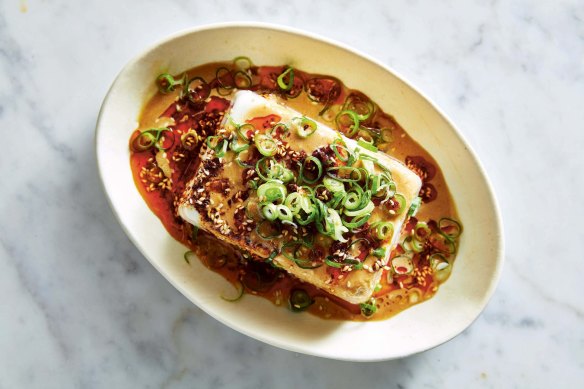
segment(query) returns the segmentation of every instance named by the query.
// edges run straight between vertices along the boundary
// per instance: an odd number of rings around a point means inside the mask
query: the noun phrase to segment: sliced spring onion
[[[374,208],[374,205],[372,201],[369,201],[365,207],[359,209],[353,210],[346,210],[345,209],[344,214],[350,217],[354,217],[361,216],[367,214],[371,214]]]
[[[224,156],[226,154],[228,145],[228,141],[227,139],[223,139],[214,150],[217,157],[220,158]]]
[[[439,282],[444,282],[449,276],[451,274],[452,268],[450,261],[443,255],[439,253],[435,253],[430,256],[429,259],[431,267],[434,271],[434,275],[435,279]]]
[[[343,225],[342,220],[340,216],[336,210],[328,208],[324,217],[326,223],[324,228],[325,234],[337,241],[344,242],[348,240],[342,236],[343,234],[349,232],[348,228]]]
[[[376,299],[372,297],[368,302],[360,304],[360,307],[362,315],[368,318],[375,314],[377,312]]]
[[[267,204],[265,204],[262,208],[262,214],[266,220],[271,221],[275,221],[278,217],[277,205],[270,203]]]
[[[306,291],[302,289],[293,289],[290,293],[289,303],[290,309],[294,312],[300,312],[305,310],[309,308],[314,302],[314,301]]]
[[[276,206],[277,212],[277,216],[280,220],[285,221],[291,222],[293,218],[293,215],[291,211],[287,206],[283,205],[278,205]]]
[[[191,258],[195,257],[195,255],[193,251],[186,251],[183,257],[185,262],[190,265],[190,262]]]
[[[295,179],[293,172],[289,169],[285,167],[282,166],[280,170],[279,169],[280,174],[276,176],[272,177],[280,180],[284,183],[287,183]]]
[[[187,97],[191,101],[195,103],[201,102],[208,98],[210,94],[211,89],[207,82],[201,77],[196,76],[190,79],[184,84],[183,88],[182,95]]]
[[[406,205],[406,200],[404,196],[398,193],[394,193],[396,194],[389,200],[396,203],[397,203],[397,207],[392,207],[392,208],[397,216],[398,215],[402,213],[405,209]]]
[[[357,182],[361,180],[362,176],[361,169],[350,166],[338,166],[336,167],[331,167],[327,169],[327,175],[330,177],[343,182]]]
[[[264,261],[269,264],[273,267],[277,269],[283,269],[278,263],[274,262],[274,258],[278,255],[279,251],[277,250],[273,250],[269,257]]]
[[[393,224],[390,222],[376,222],[371,225],[371,230],[374,236],[375,237],[379,240],[386,240],[390,238],[393,234],[393,229],[394,231]]]
[[[429,236],[428,240],[433,247],[442,252],[448,254],[454,254],[456,251],[456,244],[452,240],[441,233],[434,233]]]
[[[138,152],[147,150],[154,146],[155,147],[160,150],[165,150],[171,148],[174,144],[174,135],[169,128],[164,127],[162,128],[154,128],[146,130],[140,133],[131,143],[133,149]],[[165,145],[161,143],[162,134],[166,132],[170,133],[168,138],[172,141],[170,145]]]
[[[386,248],[376,248],[372,253],[375,257],[380,258],[384,258],[386,254]]]
[[[246,123],[236,127],[237,134],[243,139],[249,141],[250,137],[250,135],[254,133],[256,131],[255,127],[251,124],[250,123]]]
[[[327,206],[334,209],[338,209],[342,207],[346,194],[346,192],[342,191],[344,192],[338,192],[334,193],[332,198],[327,202]]]
[[[415,216],[421,204],[421,197],[416,197],[412,202],[407,214],[408,218],[409,217]]]
[[[339,269],[345,266],[343,263],[337,262],[331,260],[327,257],[325,260],[325,264],[330,267],[336,268],[340,268]]]
[[[305,196],[298,192],[293,192],[286,197],[285,204],[290,210],[294,216],[295,221],[299,224],[304,226],[308,224],[314,220],[317,214],[317,210],[315,206],[311,201],[309,197]]]
[[[393,131],[391,128],[382,128],[380,132],[381,138],[383,141],[389,143],[393,141],[394,140]]]
[[[352,220],[346,220],[344,217],[342,221],[343,225],[351,230],[353,230],[360,227],[366,223],[369,219],[372,216],[369,214],[361,214],[363,215],[356,216],[351,219]]]
[[[289,242],[283,245],[280,252],[288,259],[296,263],[300,267],[306,269],[313,269],[322,266],[322,263],[316,262],[312,260],[312,247],[307,243],[303,241],[292,241],[294,242]]]
[[[256,162],[255,170],[258,175],[262,180],[267,181],[273,177],[273,167],[277,165],[273,158],[267,157],[263,157]]]
[[[198,134],[194,131],[187,131],[181,135],[181,142],[183,147],[188,150],[192,150],[197,146],[199,139]]]
[[[356,114],[359,120],[362,121],[369,119],[374,112],[375,108],[374,104],[369,100],[365,100],[361,97],[357,95],[349,95],[346,100],[343,106],[343,110],[353,110]]]
[[[234,288],[236,288],[236,295],[233,297],[227,297],[222,294],[220,297],[224,300],[230,302],[234,302],[238,301],[243,297],[244,293],[244,287],[242,283],[238,281],[238,285]]]
[[[329,147],[332,149],[338,159],[343,162],[347,162],[351,154],[344,143],[341,139],[336,139]]]
[[[283,123],[276,123],[268,132],[269,134],[274,137],[280,136],[281,137],[286,134],[290,131],[287,125]]]
[[[455,220],[450,218],[445,217],[440,219],[438,223],[439,231],[444,235],[451,240],[455,239],[455,238],[459,237],[462,232],[462,227],[460,223]]]
[[[253,168],[253,165],[248,163],[246,157],[250,158],[249,148],[248,148],[237,153],[235,160],[237,164],[241,167],[246,168]]]
[[[218,84],[217,90],[219,91],[220,88],[226,89],[229,95],[229,91],[234,88],[234,83],[233,76],[228,68],[224,67],[219,67],[216,71],[215,75]],[[225,82],[225,78],[228,78],[229,82]]]
[[[343,110],[336,115],[335,121],[338,130],[345,133],[346,136],[350,138],[354,136],[359,130],[360,121],[358,117],[357,113],[351,110]]]
[[[361,194],[360,194],[354,191],[350,191],[345,196],[343,205],[346,210],[352,210],[358,208],[358,207],[361,202],[362,191]]]
[[[310,211],[311,205],[309,198],[305,196],[298,192],[293,192],[288,195],[284,203],[292,212],[294,214],[296,214],[303,210],[306,212]]]
[[[136,151],[144,151],[149,149],[156,144],[156,136],[149,132],[146,131],[141,133],[136,137],[132,143],[133,149]]]
[[[373,152],[377,152],[378,150],[378,148],[373,145],[372,142],[368,142],[362,139],[359,139],[357,142],[359,146],[360,146],[368,150]]]
[[[168,73],[164,73],[157,76],[156,82],[159,91],[164,94],[167,94],[175,90],[175,86],[183,84],[183,80],[176,80],[173,76]]]
[[[257,134],[254,138],[255,145],[260,153],[266,157],[270,157],[276,154],[277,150],[277,144],[273,138],[268,135],[264,134]]]
[[[395,256],[391,261],[391,266],[395,274],[402,275],[410,274],[414,270],[414,266],[411,258],[405,255]]]
[[[234,134],[233,138],[230,143],[229,146],[231,150],[238,154],[243,151],[248,149],[250,146],[247,142],[240,140],[242,139],[235,134]]]
[[[421,241],[425,239],[430,235],[431,231],[426,222],[418,222],[415,226],[413,230],[414,236],[416,239]]]
[[[325,260],[325,265],[326,263],[329,267],[338,268],[342,268],[346,266],[349,266],[354,269],[359,270],[363,268],[363,264],[359,261],[355,259],[346,259],[346,260],[342,262],[338,262],[332,261],[328,256]]]
[[[407,252],[413,252],[418,253],[422,251],[423,251],[424,246],[423,242],[420,241],[416,239],[412,236],[407,236],[402,243],[402,245],[403,249]]]
[[[322,175],[323,171],[322,165],[321,161],[317,158],[313,156],[307,156],[300,167],[299,174],[299,182],[305,182],[308,184],[313,184],[319,181]],[[317,170],[316,175],[315,173],[311,179],[305,174],[308,170],[308,166],[311,162],[313,166],[315,166]]]
[[[450,266],[450,264],[448,260],[442,254],[438,253],[433,253],[429,258],[430,264],[432,268],[436,271],[440,271],[445,269]]]
[[[330,177],[324,177],[323,180],[323,184],[325,188],[334,193],[340,192],[344,192],[345,191],[345,187],[343,183],[344,182],[342,182]]]
[[[245,56],[239,56],[235,58],[234,57],[233,63],[237,68],[243,71],[245,71],[249,69],[253,66],[253,64],[250,58]]]
[[[291,119],[295,122],[297,130],[297,134],[302,138],[306,138],[310,136],[315,133],[318,127],[316,122],[306,117],[298,118]]]
[[[294,71],[292,67],[288,67],[285,71],[280,74],[277,79],[277,83],[280,88],[285,91],[287,91],[291,90],[294,84]],[[284,79],[288,74],[288,83],[285,82]]]
[[[283,202],[286,198],[287,194],[287,190],[285,186],[279,181],[275,180],[270,180],[265,183],[259,186],[257,190],[257,195],[260,201],[276,202],[275,201]]]

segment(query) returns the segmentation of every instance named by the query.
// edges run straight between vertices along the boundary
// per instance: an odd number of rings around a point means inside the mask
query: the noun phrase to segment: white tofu
[[[179,215],[188,222],[213,234],[218,238],[251,253],[260,258],[266,258],[279,249],[284,240],[279,238],[264,240],[241,224],[234,214],[241,211],[242,202],[237,200],[236,193],[248,190],[243,180],[244,169],[234,162],[235,154],[229,150],[223,158],[217,159],[214,151],[204,147],[200,154],[201,163],[194,177],[187,186],[178,210]],[[366,154],[377,159],[378,163],[390,171],[398,192],[406,198],[406,212],[418,194],[422,184],[418,176],[399,161],[383,153],[365,150],[352,140],[340,135],[337,131],[317,122],[317,131],[307,138],[297,137],[293,127],[285,142],[292,151],[303,151],[310,156],[317,148],[328,145],[341,136],[348,149],[352,151],[359,148],[361,154]],[[282,254],[278,254],[273,258],[273,262],[295,276],[351,303],[357,304],[368,300],[381,276],[381,269],[377,271],[357,270],[346,273],[342,279],[332,281],[326,265],[313,269],[302,268]],[[238,91],[235,96],[228,114],[232,121],[239,124],[245,123],[252,119],[269,115],[277,115],[282,123],[294,127],[292,119],[303,115],[279,103],[273,98],[266,98],[249,91]],[[387,263],[391,251],[397,243],[407,212],[398,215],[392,214],[382,205],[372,210],[370,221],[390,221],[394,227],[391,238],[378,244],[377,248],[386,248],[386,257],[381,259],[382,265]],[[226,137],[230,136],[232,131],[231,126],[224,124],[219,132]],[[367,259],[364,263],[372,267],[375,260]],[[330,238],[325,238],[319,234],[325,245],[330,243]],[[255,191],[249,190],[252,197]],[[350,233],[345,235],[351,240]]]

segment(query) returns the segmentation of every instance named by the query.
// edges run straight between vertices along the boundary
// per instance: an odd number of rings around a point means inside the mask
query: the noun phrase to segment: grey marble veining
[[[308,387],[431,388],[454,387],[507,388],[583,387],[584,381],[583,227],[584,169],[584,3],[580,1],[350,1],[251,1],[87,2],[0,0],[0,127],[4,138],[0,161],[3,179],[0,189],[0,346],[0,388],[138,387],[193,388],[269,388]],[[454,120],[482,160],[497,193],[505,223],[506,265],[499,287],[487,309],[471,327],[453,341],[422,354],[392,362],[364,364],[331,361],[282,351],[246,337],[216,322],[185,299],[157,273],[126,238],[109,209],[99,183],[93,149],[93,132],[99,106],[113,78],[128,60],[155,41],[180,29],[211,22],[237,20],[267,21],[302,28],[344,42],[389,64],[432,98]]]

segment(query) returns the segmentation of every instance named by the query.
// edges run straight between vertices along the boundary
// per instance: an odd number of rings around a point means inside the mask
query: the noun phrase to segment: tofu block
[[[399,161],[381,152],[371,151],[323,124],[314,121],[317,130],[306,138],[301,136],[303,115],[285,106],[275,98],[266,98],[249,91],[238,91],[235,96],[225,120],[213,142],[201,149],[199,169],[187,185],[178,208],[179,215],[186,221],[214,235],[219,239],[250,253],[257,258],[266,259],[298,278],[353,304],[363,303],[370,298],[393,249],[396,245],[409,208],[417,197],[422,184],[418,176]],[[295,191],[308,196],[308,190],[291,183],[298,179],[300,167],[309,156],[344,165],[332,151],[331,144],[344,144],[345,149],[362,156],[355,166],[375,174],[389,172],[397,194],[393,198],[373,201],[376,206],[369,205],[369,219],[364,226],[352,229],[337,227],[335,235],[320,233],[314,223],[303,226],[295,221],[266,221],[262,209],[265,199],[258,196],[257,189],[266,181],[257,175],[256,163],[263,156],[257,150],[253,140],[260,136],[276,139],[277,153],[263,161],[265,166],[277,170],[279,165],[290,170],[294,176],[292,182],[284,183],[287,195]],[[382,240],[371,237],[370,226],[380,222],[390,222],[393,226],[392,232]],[[243,144],[247,141],[252,145],[238,156],[232,149],[232,143],[237,150],[237,138]],[[320,186],[315,193],[320,193],[323,204],[334,194]],[[276,123],[284,124],[290,131],[269,133]],[[395,212],[396,196],[403,196],[401,212]],[[333,223],[337,215],[327,210],[327,221]],[[384,255],[376,256],[370,254],[377,249],[385,249]],[[327,166],[336,166],[324,163],[322,177],[326,176]],[[350,263],[361,262],[358,266],[345,265],[348,257]],[[349,171],[343,168],[330,170],[336,173]],[[322,179],[311,186],[313,190],[322,183]],[[325,260],[332,261],[341,265],[330,266]],[[300,252],[307,252],[308,256],[296,256]],[[224,140],[230,146],[222,148]]]

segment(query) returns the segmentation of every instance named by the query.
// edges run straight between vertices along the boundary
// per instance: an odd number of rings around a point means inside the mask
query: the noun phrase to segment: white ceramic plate
[[[303,353],[342,360],[365,361],[385,360],[409,355],[432,348],[454,337],[468,327],[484,308],[496,285],[502,264],[503,252],[502,229],[496,203],[487,178],[475,155],[449,120],[425,97],[384,65],[343,45],[296,30],[262,24],[239,23],[207,26],[179,33],[151,47],[127,65],[114,82],[102,106],[96,130],[96,147],[100,174],[112,207],[127,235],[160,273],[193,303],[221,322],[242,333],[275,346]],[[137,123],[141,107],[155,92],[154,78],[164,70],[174,74],[204,63],[230,60],[239,55],[249,56],[256,64],[265,65],[291,64],[305,71],[336,76],[349,86],[365,92],[386,112],[391,113],[406,130],[433,155],[441,167],[454,197],[465,229],[452,275],[431,300],[415,306],[386,321],[364,322],[346,322],[322,320],[309,314],[295,314],[258,297],[246,296],[238,303],[225,302],[219,296],[231,287],[224,279],[193,260],[190,267],[182,260],[186,248],[171,238],[155,215],[150,211],[134,185],[129,162],[128,140]]]

